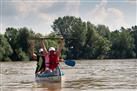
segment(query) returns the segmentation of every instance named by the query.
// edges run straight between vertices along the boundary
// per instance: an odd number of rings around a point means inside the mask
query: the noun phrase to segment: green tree
[[[18,31],[18,35],[16,40],[17,42],[17,44],[16,44],[18,48],[21,48],[23,52],[24,51],[26,54],[28,52],[29,46],[29,38],[33,36],[31,35],[34,34],[34,33],[25,27],[24,28],[20,28]]]
[[[131,35],[131,32],[129,30],[122,27],[120,30],[121,31],[115,31],[111,33],[111,40],[112,44],[111,53],[111,58],[130,58],[135,57],[135,55],[134,51],[133,51],[135,46],[134,45],[134,39]]]
[[[134,50],[136,54],[136,58],[137,56],[137,26],[133,26],[132,29],[131,27],[132,33],[134,40],[135,49]]]
[[[16,42],[18,34],[18,30],[14,28],[6,28],[5,36],[9,43],[13,51],[12,56],[11,54],[11,59],[14,60],[19,60],[18,57],[18,56],[16,52],[17,48],[18,50],[17,45],[17,40]]]
[[[53,47],[57,48],[58,44],[58,40],[52,40],[48,39],[50,40],[46,40],[46,44],[47,48],[54,46]],[[47,37],[51,38],[55,38],[59,37],[55,32],[51,32]]]
[[[86,24],[83,22],[82,21],[80,18],[77,18],[73,16],[66,16],[62,18],[60,17],[54,21],[52,27],[55,32],[59,35],[63,36],[65,40],[67,51],[68,49],[67,53],[69,58],[78,58],[80,57],[80,53],[83,51],[81,51],[83,48],[85,38],[86,30]]]
[[[104,25],[98,25],[97,28],[98,33],[102,36],[108,39],[110,39],[110,32],[109,28]]]
[[[71,35],[72,40],[71,38],[69,46],[69,48],[67,49],[71,50],[72,55],[73,53],[73,58],[77,58],[75,59],[81,58],[83,53],[81,52],[83,52],[83,48],[85,43],[86,33],[86,23],[85,23],[80,20],[78,21],[77,22],[74,26],[73,24],[72,30],[73,28],[73,32],[71,32],[72,37]]]
[[[17,48],[17,40],[16,42],[18,34],[18,33],[17,29],[13,28],[6,28],[5,36],[7,39],[13,50]]]
[[[5,33],[5,37],[6,37],[13,50],[13,55],[12,53],[11,59],[16,61],[19,60],[23,60],[19,58],[22,58],[19,56],[19,53],[24,52],[23,55],[25,54],[26,56],[28,54],[29,44],[29,38],[35,35],[35,33],[31,30],[28,29],[24,27],[24,28],[17,29],[13,28],[7,28]]]
[[[60,17],[54,21],[52,27],[54,31],[58,34],[63,36],[65,38],[70,38],[71,36],[71,32],[73,31],[72,26],[75,25],[75,24],[77,20],[82,20],[79,18],[77,18],[73,16],[65,16],[62,18]]]
[[[10,61],[11,60],[10,57],[12,53],[13,52],[11,47],[7,40],[4,36],[5,35],[0,34],[0,61]]]
[[[20,48],[18,51],[18,56],[20,61],[28,61],[29,60],[29,56],[26,54],[28,53],[26,53]]]
[[[85,56],[85,58],[89,58],[94,59],[99,58],[103,59],[101,58],[107,58],[108,54],[109,50],[110,52],[110,47],[111,45],[109,41],[105,38],[104,38],[98,34],[99,33],[95,30],[97,29],[96,26],[95,26],[89,22],[87,22],[87,33],[86,38],[87,36],[86,40],[85,45],[84,49],[85,48],[83,56],[84,54]]]

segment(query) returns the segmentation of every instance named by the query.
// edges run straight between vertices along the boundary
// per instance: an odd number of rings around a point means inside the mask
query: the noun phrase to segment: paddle
[[[69,66],[74,67],[76,63],[75,62],[74,60],[64,60],[64,63]]]
[[[63,38],[64,37],[33,37],[29,39],[36,40],[42,40],[46,39],[53,40],[58,40]],[[64,38],[66,40],[76,40],[76,38]]]

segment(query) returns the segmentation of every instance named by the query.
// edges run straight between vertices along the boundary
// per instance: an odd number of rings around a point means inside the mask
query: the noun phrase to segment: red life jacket
[[[53,55],[49,54],[49,69],[53,70],[58,66],[59,62],[59,58],[57,54],[55,53],[51,54]]]

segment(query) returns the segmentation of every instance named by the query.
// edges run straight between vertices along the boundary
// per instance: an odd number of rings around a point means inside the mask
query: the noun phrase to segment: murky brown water
[[[128,90],[126,91],[132,90],[130,91],[135,91],[135,90],[137,86],[137,59],[134,59],[130,60],[87,60],[77,61],[77,63],[75,67],[69,67],[67,66],[63,63],[61,63],[61,66],[62,70],[65,74],[63,77],[63,81],[60,83],[36,83],[35,81],[35,77],[34,73],[36,64],[36,62],[0,62],[0,78],[1,76],[0,83],[0,91],[91,91],[102,90],[102,89],[105,91],[110,90],[108,91],[119,89],[119,91],[122,91],[120,90],[124,89],[123,91]]]

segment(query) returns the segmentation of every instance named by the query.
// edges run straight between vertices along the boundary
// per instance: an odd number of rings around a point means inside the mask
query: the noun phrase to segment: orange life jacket
[[[58,66],[59,62],[59,56],[58,58],[57,54],[51,54],[53,55],[49,55],[49,67],[52,71],[53,70]]]
[[[45,61],[46,61],[45,64],[46,62],[46,67],[47,67],[52,70],[53,70],[58,66],[59,62],[59,58],[57,54],[55,53],[49,54],[49,52],[46,56]]]

